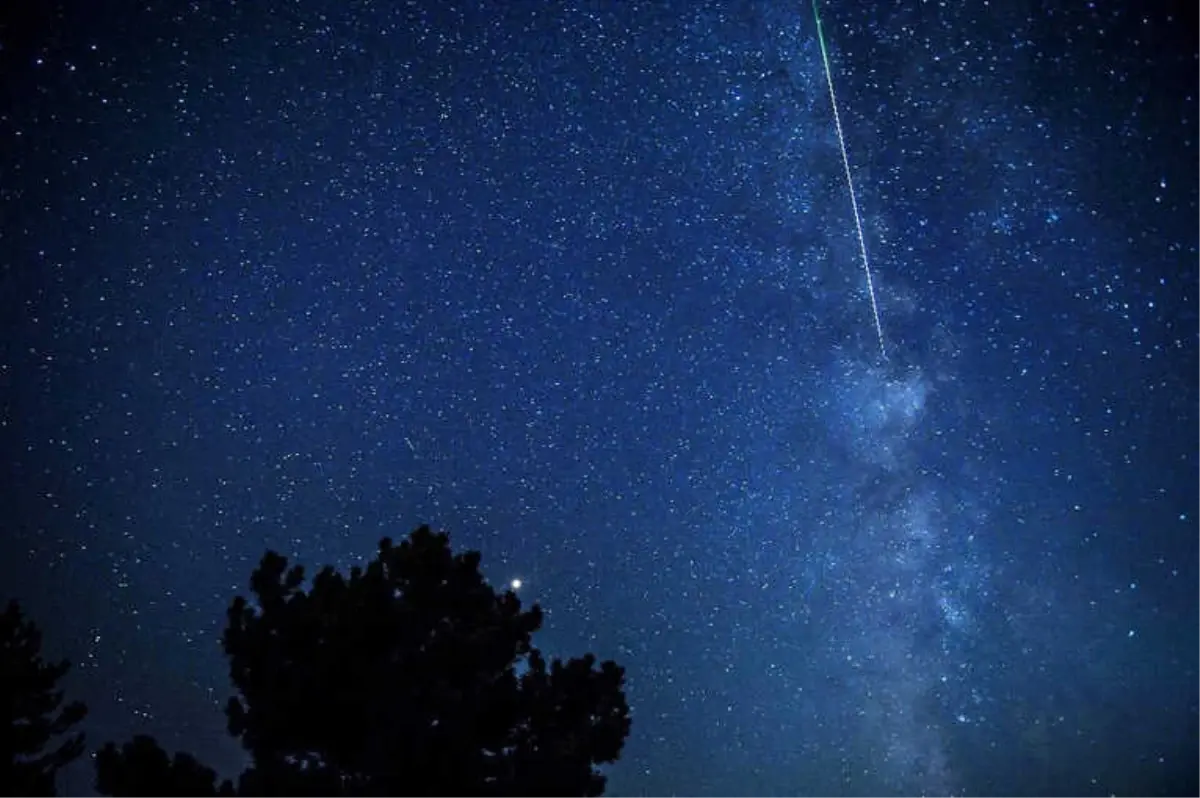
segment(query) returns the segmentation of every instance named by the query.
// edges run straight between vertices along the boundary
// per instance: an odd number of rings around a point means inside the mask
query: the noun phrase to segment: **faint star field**
[[[0,462],[5,480],[0,576],[45,631],[47,655],[74,661],[67,693],[89,703],[89,747],[147,732],[232,776],[243,764],[221,714],[230,689],[219,643],[227,607],[267,547],[307,565],[349,567],[424,522],[449,532],[455,549],[481,549],[487,578],[547,611],[535,643],[551,657],[592,652],[626,666],[634,730],[610,775],[609,794],[1159,794],[1196,789],[1198,700],[1196,13],[1091,4],[820,5],[890,358],[881,363],[811,9],[806,3],[231,2],[84,4],[57,0],[0,30]],[[64,793],[93,789],[88,761],[59,784]]]

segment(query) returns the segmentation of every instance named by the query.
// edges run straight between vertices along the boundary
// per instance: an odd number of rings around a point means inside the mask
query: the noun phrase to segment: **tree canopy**
[[[70,668],[66,660],[51,665],[41,659],[41,632],[32,621],[26,620],[19,604],[12,600],[0,617],[0,712],[4,713],[0,726],[0,792],[7,795],[54,795],[57,772],[80,756],[84,749],[84,734],[68,734],[87,714],[86,706],[78,701],[62,706],[63,694],[57,685]],[[48,751],[55,738],[64,737],[63,741]]]
[[[372,561],[343,575],[326,566],[307,584],[304,569],[268,551],[249,580],[254,602],[238,596],[229,608],[223,643],[236,693],[226,705],[228,728],[250,754],[252,763],[239,780],[238,793],[265,795],[601,795],[606,779],[596,766],[618,759],[631,726],[621,667],[609,660],[598,665],[593,655],[548,663],[530,640],[543,621],[538,606],[523,611],[515,593],[497,594],[480,575],[480,553],[451,554],[448,537],[422,526],[397,545],[385,537]],[[171,760],[151,738],[139,737],[119,749],[110,743],[97,757],[97,789],[111,795],[233,793],[232,784],[215,786],[215,773],[183,753]]]
[[[170,758],[151,736],[138,735],[119,749],[110,741],[96,755],[96,784],[98,792],[105,795],[136,796],[234,796],[233,783],[226,779],[217,788],[215,770],[203,765],[190,755],[181,752]]]

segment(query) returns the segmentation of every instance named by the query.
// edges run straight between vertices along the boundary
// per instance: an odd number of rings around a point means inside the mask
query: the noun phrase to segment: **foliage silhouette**
[[[255,603],[238,596],[231,604],[223,643],[237,695],[227,703],[228,727],[252,756],[252,764],[239,778],[238,793],[261,795],[601,795],[606,779],[595,766],[617,760],[631,727],[621,668],[609,660],[597,666],[594,655],[548,663],[530,642],[543,620],[538,606],[524,612],[515,593],[496,594],[479,573],[480,553],[451,554],[448,537],[422,526],[397,546],[385,537],[374,560],[344,577],[329,566],[317,573],[306,590],[304,570],[269,550],[250,579]],[[165,768],[166,754],[149,739],[134,743],[136,756],[121,756],[111,744],[102,754],[107,772],[98,773],[97,789],[108,794],[147,794],[151,786],[156,794],[215,794],[209,771],[190,759],[176,771]],[[138,780],[139,774],[121,772],[145,767],[151,762],[158,781]]]
[[[0,707],[4,714],[0,732],[0,792],[6,795],[54,795],[57,772],[80,756],[84,749],[84,735],[80,733],[68,737],[52,750],[46,751],[52,739],[66,734],[87,715],[84,703],[74,702],[62,707],[63,693],[56,686],[69,669],[69,663],[47,664],[41,658],[41,634],[36,624],[25,619],[18,602],[11,601],[0,618]]]
[[[226,780],[217,788],[215,771],[201,764],[191,755],[180,752],[172,759],[150,736],[138,735],[119,749],[111,742],[96,754],[96,787],[101,794],[128,796],[184,795],[193,796],[233,796],[234,792],[232,783]]]

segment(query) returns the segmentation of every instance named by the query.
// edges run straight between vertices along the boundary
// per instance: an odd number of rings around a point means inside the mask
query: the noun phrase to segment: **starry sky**
[[[811,6],[779,1],[468,2],[333,0],[54,3],[6,14],[0,36],[0,582],[46,630],[46,654],[75,662],[67,689],[90,705],[90,744],[148,733],[233,775],[242,763],[220,711],[230,691],[219,643],[225,609],[267,547],[311,565],[349,566],[422,522],[450,531],[454,547],[482,550],[486,575],[548,611],[536,644],[555,657],[592,651],[626,665],[634,728],[608,782],[610,794],[1155,793],[1195,788],[1198,750],[1197,21],[1185,3],[901,2],[823,5],[822,18],[887,348],[879,349]],[[92,789],[87,764],[64,779],[70,792]]]

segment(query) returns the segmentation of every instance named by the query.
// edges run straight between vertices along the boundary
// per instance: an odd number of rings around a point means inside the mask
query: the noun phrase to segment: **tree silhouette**
[[[84,749],[84,735],[80,733],[69,737],[50,752],[46,750],[53,738],[66,734],[87,715],[84,703],[74,702],[62,707],[63,693],[55,687],[69,669],[69,663],[47,664],[41,658],[41,632],[33,622],[25,620],[19,602],[11,601],[0,617],[0,711],[4,712],[0,726],[0,790],[6,795],[55,795],[56,772],[80,756]]]
[[[525,612],[513,592],[498,595],[479,574],[479,553],[451,554],[448,537],[421,526],[397,546],[385,537],[374,560],[345,577],[326,566],[305,590],[304,569],[269,551],[251,577],[254,604],[239,596],[230,607],[223,643],[237,695],[227,705],[228,726],[252,756],[252,765],[239,779],[238,793],[260,795],[601,795],[606,779],[595,766],[617,760],[631,725],[623,687],[624,670],[609,660],[597,666],[594,655],[548,664],[530,641],[543,619],[537,605]],[[125,795],[138,782],[110,769],[99,790]],[[180,794],[180,783],[164,777],[151,785],[158,794]],[[107,766],[134,768],[134,757],[106,755]],[[160,772],[167,756],[150,741]],[[204,794],[212,795],[212,779],[205,779]]]
[[[174,795],[199,796],[233,796],[234,792],[232,783],[226,780],[217,788],[215,771],[201,764],[191,755],[179,752],[172,760],[151,736],[138,735],[119,749],[111,742],[96,754],[96,788],[103,795],[139,796]]]

